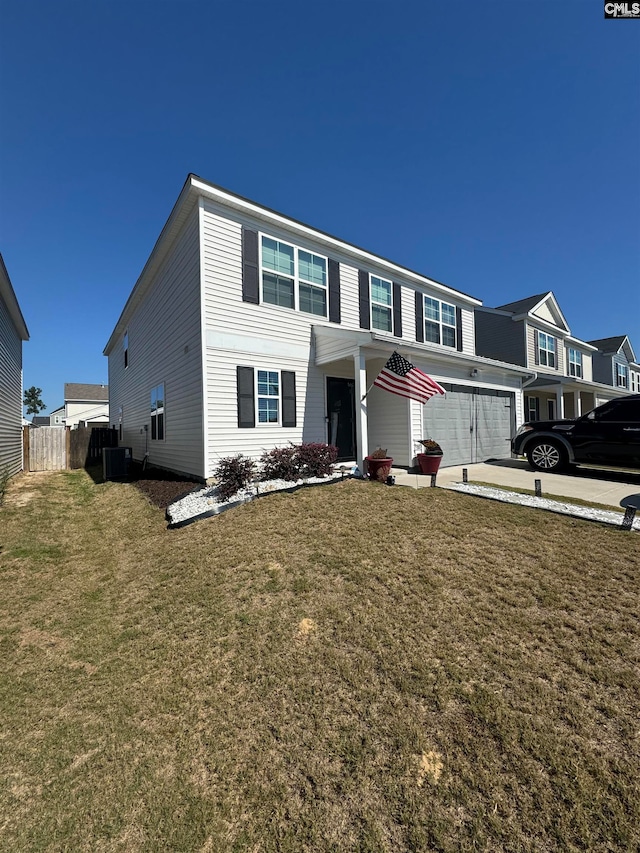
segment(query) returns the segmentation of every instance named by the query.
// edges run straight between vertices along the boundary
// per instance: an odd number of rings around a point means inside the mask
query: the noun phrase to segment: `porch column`
[[[366,364],[365,356],[358,349],[354,356],[355,398],[355,404],[357,456],[357,464],[361,472],[363,471],[363,465],[364,459],[368,454],[368,423],[367,400],[361,400],[367,389]]]
[[[563,419],[565,415],[564,414],[564,404],[563,391],[563,387],[560,383],[557,388],[556,393],[556,409],[557,415],[555,416],[559,419]]]
[[[582,415],[581,400],[580,391],[574,391],[574,417],[578,418]]]

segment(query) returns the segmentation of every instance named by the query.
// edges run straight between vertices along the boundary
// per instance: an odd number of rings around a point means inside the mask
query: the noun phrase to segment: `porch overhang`
[[[602,383],[598,383],[575,377],[565,376],[551,377],[538,374],[537,378],[531,383],[527,384],[527,391],[536,390],[547,390],[555,395],[557,391],[568,392],[605,393],[613,397],[619,397],[628,395],[630,393],[628,389],[622,389]]]
[[[358,331],[314,325],[313,334],[316,366],[321,366],[362,354],[371,358],[387,358],[396,350],[409,360],[416,359],[427,359],[432,362],[447,364],[457,364],[468,369],[493,368],[526,379],[534,375],[530,369],[479,356],[471,355],[451,349],[438,348],[429,344],[408,341],[373,331]]]

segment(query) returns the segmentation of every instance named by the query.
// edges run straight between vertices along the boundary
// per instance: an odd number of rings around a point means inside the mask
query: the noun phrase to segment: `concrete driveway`
[[[543,497],[553,495],[570,499],[574,498],[622,509],[630,505],[640,509],[640,472],[615,471],[598,469],[576,468],[569,474],[553,474],[537,472],[531,469],[526,461],[515,459],[505,459],[467,465],[441,468],[437,476],[437,485],[442,487],[463,481],[463,467],[467,469],[469,482],[487,483],[505,489],[513,488],[535,491],[535,479],[541,480]],[[396,483],[417,488],[430,486],[430,475],[411,474],[395,469]]]

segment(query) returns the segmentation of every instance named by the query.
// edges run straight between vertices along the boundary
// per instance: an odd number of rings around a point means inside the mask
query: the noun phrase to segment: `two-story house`
[[[637,363],[631,343],[628,337],[623,335],[590,341],[589,343],[597,349],[593,357],[593,365],[594,379],[602,383],[613,386],[627,393],[640,393],[640,364]]]
[[[22,344],[29,339],[29,334],[3,259],[0,253],[0,475],[7,474],[11,476],[22,470],[23,454],[22,434],[23,414],[23,389]]]
[[[446,465],[509,455],[509,438],[522,419],[521,387],[530,370],[476,355],[474,322],[480,300],[189,174],[182,191],[104,349],[109,361],[110,420],[119,430],[121,444],[132,446],[134,459],[146,457],[155,465],[208,480],[221,457],[242,453],[257,458],[265,449],[306,441],[327,441],[338,446],[340,459],[362,461],[369,450],[382,445],[400,466],[413,466],[420,438],[434,436],[444,448]],[[394,350],[437,380],[448,392],[424,405],[370,386]]]
[[[594,356],[598,352],[596,346],[574,337],[553,293],[549,291],[493,308],[482,306],[476,310],[476,349],[479,354],[525,366],[535,373],[535,378],[524,383],[524,414],[526,420],[542,420],[577,417],[612,398],[619,395],[617,391],[594,375]]]
[[[53,413],[54,419],[58,417],[58,424],[51,421],[51,425],[58,425],[62,424],[73,429],[81,425],[109,424],[109,387],[101,384],[81,383],[64,383],[64,417],[61,419],[59,410]]]

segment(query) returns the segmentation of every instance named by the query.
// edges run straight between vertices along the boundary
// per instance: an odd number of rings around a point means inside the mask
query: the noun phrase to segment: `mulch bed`
[[[140,464],[134,463],[130,470],[129,481],[145,495],[157,507],[164,509],[173,502],[191,491],[202,488],[203,484],[190,479],[152,468],[143,471]]]

